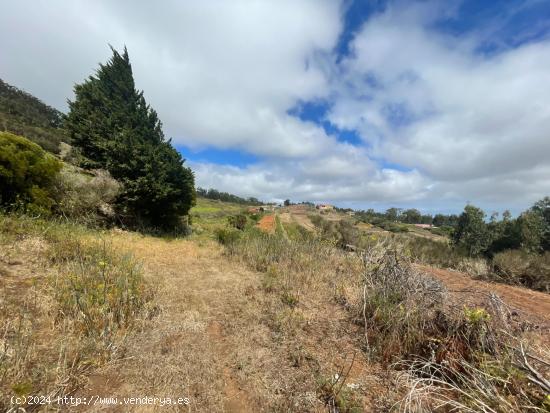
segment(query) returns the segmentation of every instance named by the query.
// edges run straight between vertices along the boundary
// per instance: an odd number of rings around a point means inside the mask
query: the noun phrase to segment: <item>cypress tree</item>
[[[101,64],[96,73],[80,84],[75,86],[75,100],[69,103],[70,111],[66,120],[66,127],[69,132],[73,145],[80,150],[84,158],[82,167],[107,169],[113,177],[121,182],[124,188],[117,202],[121,216],[126,219],[169,228],[176,223],[181,215],[186,215],[195,201],[194,177],[192,171],[183,165],[185,161],[181,156],[164,137],[161,123],[157,114],[146,102],[142,91],[136,90],[129,58],[126,48],[122,54],[111,48],[114,56],[105,64]]]

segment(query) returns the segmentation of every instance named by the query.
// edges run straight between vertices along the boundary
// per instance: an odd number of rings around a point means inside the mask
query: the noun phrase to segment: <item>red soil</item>
[[[522,287],[484,281],[473,279],[469,275],[456,271],[452,271],[430,267],[425,265],[417,265],[418,269],[438,279],[444,283],[452,295],[456,296],[466,305],[476,304],[485,296],[491,293],[495,293],[509,306],[512,311],[515,311],[524,318],[542,325],[540,327],[550,328],[550,294],[527,289]]]
[[[276,222],[275,219],[275,215],[267,215],[263,217],[262,217],[256,226],[261,230],[265,232],[272,233],[276,232],[275,231]]]

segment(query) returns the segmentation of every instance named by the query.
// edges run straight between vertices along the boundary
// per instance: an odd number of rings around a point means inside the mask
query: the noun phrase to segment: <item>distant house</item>
[[[334,210],[334,206],[329,204],[318,204],[317,206],[316,204],[316,209],[323,211],[325,211]]]
[[[247,209],[248,213],[257,213],[262,212],[262,211],[261,207],[250,207]]]
[[[426,229],[433,228],[433,225],[431,224],[414,224],[416,227]]]
[[[346,213],[348,214],[346,215],[353,216],[355,215],[355,211],[347,211]]]

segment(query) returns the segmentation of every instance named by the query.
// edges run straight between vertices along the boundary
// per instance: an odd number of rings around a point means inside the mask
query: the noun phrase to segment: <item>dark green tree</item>
[[[417,224],[421,223],[422,219],[422,216],[420,212],[416,209],[407,209],[402,213],[401,218],[400,216],[402,222],[413,224]]]
[[[545,227],[544,219],[542,214],[532,209],[521,214],[517,219],[517,223],[521,240],[521,248],[527,252],[532,253],[537,253],[542,251],[543,247],[543,242]]]
[[[481,209],[471,205],[467,205],[458,220],[458,224],[453,235],[453,240],[455,245],[463,249],[471,256],[476,256],[486,251],[491,242],[490,232],[484,220],[485,214]]]
[[[107,169],[113,177],[121,182],[124,188],[117,202],[121,216],[126,222],[143,223],[166,227],[170,227],[177,223],[180,216],[186,215],[195,202],[194,175],[189,168],[184,167],[184,160],[181,156],[164,137],[161,123],[155,111],[146,103],[143,92],[136,90],[129,58],[126,48],[122,54],[111,48],[114,56],[105,64],[101,64],[97,72],[81,84],[75,86],[75,100],[69,103],[70,110],[65,123],[74,146],[78,148],[83,156],[83,166],[90,168],[98,168]]]
[[[397,221],[401,213],[401,209],[399,208],[392,207],[392,208],[387,209],[385,213],[385,218],[390,221],[393,222]]]
[[[537,201],[531,209],[534,212],[538,213],[542,217],[543,223],[541,246],[543,250],[548,251],[550,250],[550,198],[548,196],[538,201]]]

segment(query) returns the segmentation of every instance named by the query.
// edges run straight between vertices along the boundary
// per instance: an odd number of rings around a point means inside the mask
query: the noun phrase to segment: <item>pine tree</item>
[[[156,113],[146,102],[142,92],[136,90],[129,57],[125,47],[122,55],[112,48],[113,56],[106,64],[101,64],[95,75],[90,76],[84,83],[75,86],[75,100],[69,103],[70,111],[67,117],[66,125],[73,143],[80,151],[84,158],[83,167],[107,169],[113,177],[123,183],[124,189],[118,200],[119,210],[123,218],[144,221],[150,224],[167,227],[174,225],[180,215],[186,215],[195,201],[194,178],[192,171],[183,166],[184,161],[181,156],[164,137],[161,123]]]

